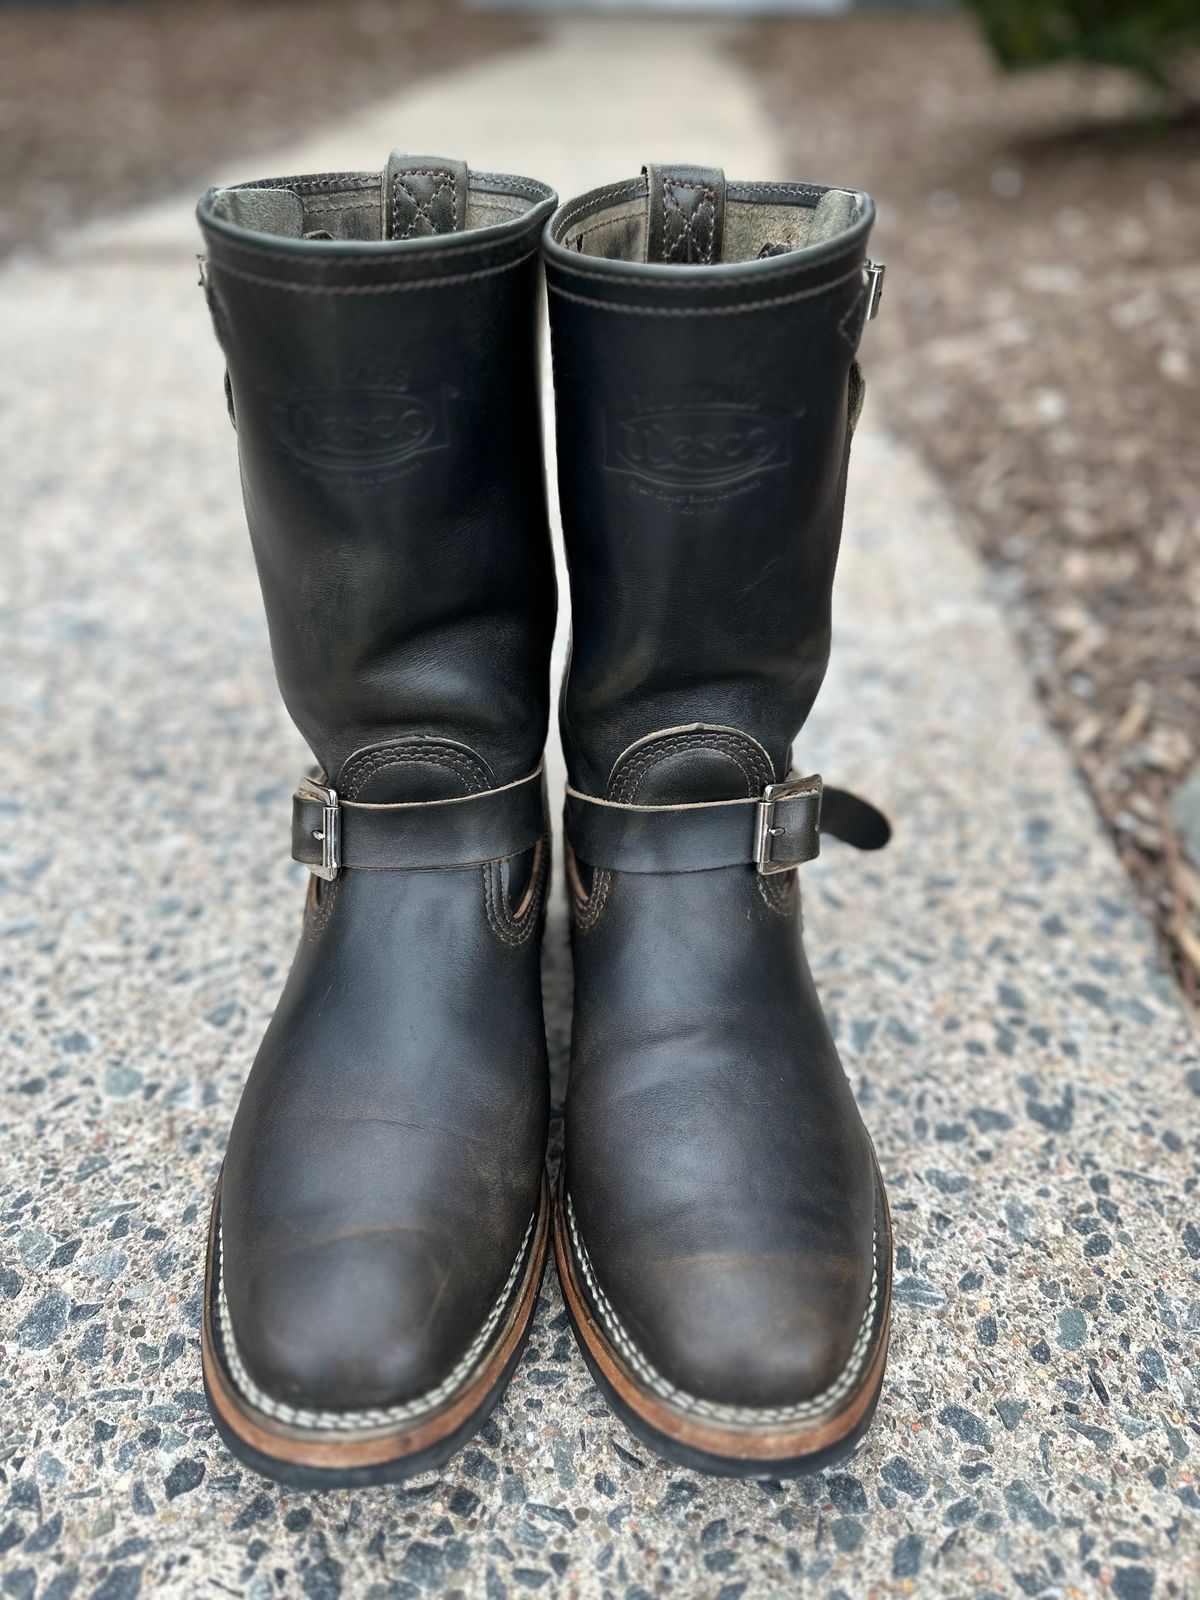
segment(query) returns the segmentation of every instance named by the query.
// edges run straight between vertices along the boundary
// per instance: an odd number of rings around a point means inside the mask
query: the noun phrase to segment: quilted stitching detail
[[[396,173],[392,181],[393,215],[391,238],[405,239],[457,231],[454,174],[447,169],[428,168]],[[449,206],[442,202],[445,194],[449,194]]]
[[[715,243],[716,197],[713,187],[665,177],[662,182],[664,202],[664,260],[669,263],[712,263]]]

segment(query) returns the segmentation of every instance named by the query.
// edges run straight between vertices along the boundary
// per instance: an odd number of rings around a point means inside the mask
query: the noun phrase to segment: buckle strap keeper
[[[392,871],[423,870],[481,865],[524,853],[538,843],[546,831],[546,801],[544,769],[541,763],[535,771],[510,784],[466,796],[442,800],[380,804],[343,801],[334,788],[314,778],[304,778],[293,795],[292,857],[318,877],[331,882],[344,870]]]

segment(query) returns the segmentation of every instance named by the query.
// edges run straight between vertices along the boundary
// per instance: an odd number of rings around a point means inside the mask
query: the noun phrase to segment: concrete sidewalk
[[[4,479],[13,513],[5,549],[6,743],[0,961],[5,996],[0,1161],[0,1591],[19,1600],[216,1596],[614,1595],[746,1596],[1194,1596],[1200,1593],[1200,1206],[1196,1200],[1200,1063],[1121,870],[1062,749],[1045,727],[996,605],[934,488],[869,407],[855,448],[833,667],[799,759],[883,802],[898,824],[893,847],[868,861],[832,847],[803,877],[812,961],[892,1190],[898,1255],[893,1357],[876,1426],[848,1468],[788,1485],[711,1481],[658,1464],[610,1417],[573,1346],[551,1272],[526,1360],[491,1423],[437,1478],[403,1488],[316,1496],[276,1489],[245,1473],[217,1442],[202,1402],[197,1336],[206,1209],[239,1090],[294,945],[303,872],[285,865],[289,795],[306,757],[276,698],[221,390],[221,363],[195,279],[190,197],[66,242],[59,257],[0,276]],[[227,175],[381,165],[391,145],[436,149],[552,180],[564,195],[669,155],[722,162],[734,176],[775,176],[780,160],[751,90],[705,28],[578,23],[555,28],[541,47],[438,80],[298,149]],[[569,1029],[569,970],[558,894],[546,954],[551,1043],[560,1085]]]

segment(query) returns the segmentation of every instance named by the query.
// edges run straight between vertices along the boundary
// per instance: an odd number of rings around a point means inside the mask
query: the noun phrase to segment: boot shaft
[[[714,798],[725,792],[727,755],[743,762],[757,744],[777,779],[788,770],[790,746],[812,705],[828,663],[831,592],[840,536],[848,447],[862,384],[851,365],[871,297],[866,248],[874,207],[864,193],[799,184],[729,183],[719,171],[673,166],[562,205],[549,223],[545,248],[556,389],[559,478],[572,593],[572,653],[560,711],[571,782],[585,792],[603,796],[630,747],[670,729],[675,756],[655,762],[658,799]],[[696,723],[738,732],[737,744],[693,730]]]
[[[207,192],[199,204],[210,307],[226,359],[248,521],[266,606],[277,675],[290,714],[334,783],[353,752],[415,736],[465,746],[498,784],[517,778],[536,766],[544,742],[555,593],[546,515],[538,398],[539,234],[555,200],[550,190],[526,179],[477,173],[454,161],[394,156],[385,172],[308,175]]]

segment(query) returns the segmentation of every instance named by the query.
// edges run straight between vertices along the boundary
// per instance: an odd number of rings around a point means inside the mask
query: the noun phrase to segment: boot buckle
[[[867,282],[867,307],[865,320],[872,320],[878,315],[882,296],[885,271],[885,265],[868,259],[864,263]]]
[[[816,775],[801,778],[797,777],[766,786],[758,804],[755,837],[755,864],[758,874],[768,876],[788,871],[804,862],[815,858],[819,852],[822,779]]]
[[[337,878],[340,867],[340,808],[338,794],[334,788],[311,778],[303,778],[295,793],[295,801],[315,803],[320,809],[320,826],[311,830],[311,837],[320,844],[320,862],[314,861],[305,854],[304,863],[315,876],[328,882]]]

